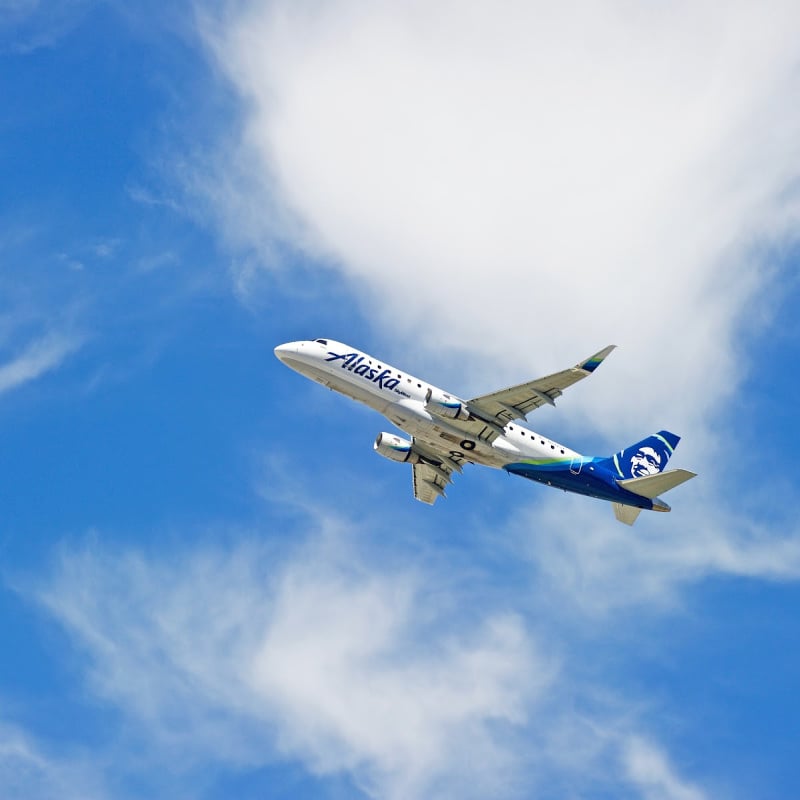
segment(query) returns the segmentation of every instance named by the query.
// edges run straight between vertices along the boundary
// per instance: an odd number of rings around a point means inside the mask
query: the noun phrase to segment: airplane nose
[[[274,348],[274,354],[279,360],[283,362],[295,349],[292,343],[285,343],[287,344],[282,344]]]

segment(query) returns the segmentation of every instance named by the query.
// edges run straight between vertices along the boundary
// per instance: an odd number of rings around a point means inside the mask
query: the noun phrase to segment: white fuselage
[[[444,447],[465,460],[496,468],[524,458],[542,459],[559,458],[581,459],[580,454],[516,423],[506,425],[501,434],[490,443],[479,438],[467,438],[463,430],[445,418],[430,413],[426,408],[426,398],[430,390],[442,394],[441,389],[354,348],[329,339],[291,342],[275,348],[275,354],[283,363],[298,372],[379,412],[395,425],[421,442],[439,448]]]

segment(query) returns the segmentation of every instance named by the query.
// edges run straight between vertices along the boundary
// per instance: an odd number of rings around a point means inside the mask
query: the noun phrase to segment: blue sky
[[[151,4],[18,0],[0,8],[0,467],[0,793],[3,797],[386,798],[516,797],[657,800],[788,797],[797,785],[800,565],[797,482],[788,459],[796,445],[800,108],[797,104],[800,16],[792,5],[677,7],[508,4],[208,3]],[[529,425],[586,453],[606,454],[663,427],[683,434],[675,463],[701,475],[671,496],[671,515],[644,515],[629,530],[600,502],[563,495],[492,471],[469,467],[433,509],[412,501],[408,469],[376,458],[371,442],[390,423],[286,370],[271,354],[277,343],[320,336],[342,339],[465,396],[564,368],[613,341],[619,350],[554,408],[537,411]]]

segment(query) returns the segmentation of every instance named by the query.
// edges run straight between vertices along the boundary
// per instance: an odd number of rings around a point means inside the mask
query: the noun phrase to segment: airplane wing
[[[423,444],[414,438],[413,443],[414,450],[423,458],[419,462],[412,465],[412,479],[414,495],[416,499],[428,504],[433,504],[439,496],[445,497],[445,487],[452,482],[452,473],[456,471],[461,472],[461,465],[466,462],[463,456],[459,457],[445,451],[441,451],[427,443]]]
[[[555,399],[559,397],[566,388],[590,375],[615,348],[615,345],[610,345],[574,367],[551,375],[478,397],[468,402],[468,407],[475,417],[489,424],[504,427],[507,423],[516,419],[524,419],[529,413],[545,404],[555,405]]]
[[[432,505],[439,496],[445,497],[444,487],[451,481],[444,481],[442,478],[432,471],[429,465],[422,463],[412,465],[412,475],[414,496],[417,500]]]

